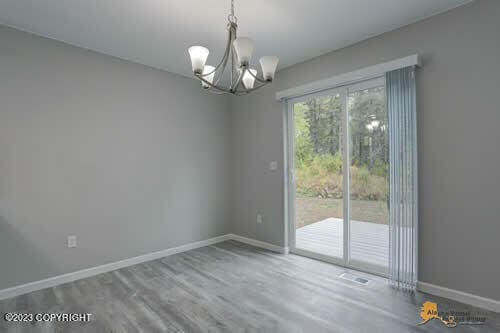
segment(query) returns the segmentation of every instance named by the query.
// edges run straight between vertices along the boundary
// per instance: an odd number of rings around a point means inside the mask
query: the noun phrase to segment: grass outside
[[[296,228],[298,228],[324,220],[332,217],[339,218],[343,218],[343,199],[324,198],[297,196],[296,201]],[[388,211],[386,201],[356,200],[351,200],[351,219],[354,220],[382,224],[388,224]]]

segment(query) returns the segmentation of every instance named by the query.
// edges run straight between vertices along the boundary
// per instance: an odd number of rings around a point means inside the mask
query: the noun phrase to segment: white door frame
[[[349,117],[347,107],[347,99],[349,92],[357,91],[386,84],[383,76],[377,78],[364,81],[353,84],[328,89],[313,93],[291,98],[283,101],[284,143],[284,166],[285,180],[284,184],[285,202],[285,218],[284,235],[285,243],[290,247],[290,252],[346,267],[379,275],[386,277],[388,274],[388,270],[375,265],[359,261],[351,260],[349,256],[350,236],[350,199],[349,201],[350,181],[349,169],[350,163],[350,148],[348,142],[350,138],[349,127]],[[339,258],[316,253],[302,249],[296,248],[295,231],[295,197],[296,193],[295,188],[295,176],[294,117],[293,106],[297,103],[313,97],[318,97],[339,94],[342,99],[342,118],[344,142],[343,143],[343,166],[344,174],[343,181],[344,190],[348,194],[343,196],[343,258]]]

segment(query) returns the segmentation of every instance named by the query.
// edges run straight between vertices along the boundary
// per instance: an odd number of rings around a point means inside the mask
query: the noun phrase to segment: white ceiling
[[[226,38],[226,20],[229,10],[229,0],[26,0],[0,0],[0,23],[71,44],[187,76],[191,75],[187,48],[192,45],[203,45],[211,50],[208,62],[214,65],[222,54]],[[239,36],[250,36],[256,43],[254,62],[262,55],[277,55],[280,59],[280,69],[414,22],[469,2],[471,0],[235,0],[236,10],[239,26]]]

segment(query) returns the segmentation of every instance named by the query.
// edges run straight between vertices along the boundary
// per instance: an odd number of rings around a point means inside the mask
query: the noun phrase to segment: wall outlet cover
[[[73,235],[69,235],[71,236],[68,236],[67,240],[67,244],[68,248],[72,248],[77,246],[77,237]]]

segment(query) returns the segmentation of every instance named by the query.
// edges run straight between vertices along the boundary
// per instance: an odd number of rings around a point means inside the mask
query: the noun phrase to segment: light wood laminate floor
[[[500,315],[489,312],[486,324],[481,326],[459,326],[453,329],[447,328],[435,320],[418,327],[420,307],[427,300],[437,302],[440,310],[471,310],[468,306],[420,293],[412,295],[391,289],[383,278],[355,272],[372,280],[365,286],[338,277],[344,272],[354,272],[333,265],[294,255],[281,255],[233,241],[229,241],[171,256],[21,296],[0,302],[0,313],[12,312],[51,313],[93,313],[89,323],[8,323],[0,319],[0,332],[309,332],[500,332]]]

